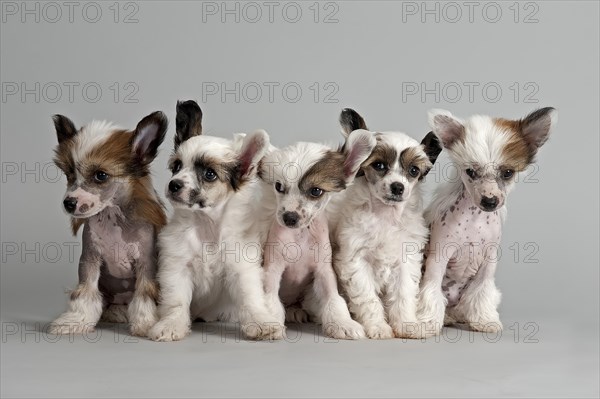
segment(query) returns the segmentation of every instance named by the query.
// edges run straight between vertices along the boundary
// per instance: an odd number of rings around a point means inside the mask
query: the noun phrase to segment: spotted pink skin
[[[476,205],[464,189],[456,202],[431,224],[431,235],[426,253],[426,257],[438,256],[448,263],[442,283],[442,290],[448,301],[449,307],[457,304],[464,289],[487,259],[497,260],[497,250],[500,244],[501,236],[501,217],[498,210],[490,212],[485,212]]]
[[[303,294],[313,280],[314,273],[321,267],[331,267],[331,248],[327,218],[323,215],[317,215],[308,227],[294,229],[282,226],[278,222],[274,221],[269,232],[265,249],[264,261],[266,268],[273,264],[286,265],[281,279],[279,293],[282,303],[286,306],[295,304],[302,299]],[[334,288],[337,294],[337,287]]]

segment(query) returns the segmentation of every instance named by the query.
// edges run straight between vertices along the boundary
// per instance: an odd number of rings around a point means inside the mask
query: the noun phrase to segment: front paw
[[[374,324],[370,324],[365,327],[366,336],[370,339],[389,339],[394,338],[394,333],[392,327],[384,322]]]
[[[307,312],[303,309],[299,307],[294,306],[286,308],[286,314],[285,318],[286,322],[295,323],[308,323],[309,319]]]
[[[323,330],[325,335],[332,338],[337,339],[343,339],[354,340],[366,337],[365,336],[365,330],[360,324],[355,321],[350,319],[345,321],[330,323],[323,325]]]
[[[170,319],[163,319],[150,328],[147,335],[151,340],[159,342],[168,342],[181,340],[191,332],[190,324],[181,321]]]
[[[148,318],[136,320],[132,321],[129,326],[130,334],[134,336],[144,337],[148,336],[149,331],[157,322],[157,317],[151,317],[153,318]]]
[[[498,320],[494,320],[492,321],[468,322],[467,324],[471,330],[480,332],[491,333],[496,333],[501,332],[503,328],[502,323]]]
[[[150,304],[145,304],[145,306],[134,306],[130,305],[128,314],[129,314],[130,325],[129,327],[131,335],[143,337],[147,336],[150,329],[158,322],[157,309],[153,302]]]
[[[282,323],[275,321],[270,322],[253,322],[247,323],[242,325],[242,331],[245,336],[249,339],[254,340],[280,340],[284,338],[285,334],[285,327]]]
[[[421,335],[418,323],[416,321],[410,322],[398,322],[392,323],[392,328],[395,338],[401,338],[416,339],[421,338]]]
[[[54,335],[83,334],[91,333],[95,331],[96,322],[91,322],[82,315],[77,313],[67,312],[62,315],[51,323],[48,332]]]
[[[422,320],[417,323],[417,330],[414,334],[414,336],[409,338],[424,338],[436,336],[441,334],[443,323],[441,323],[437,320],[430,319],[428,320]]]

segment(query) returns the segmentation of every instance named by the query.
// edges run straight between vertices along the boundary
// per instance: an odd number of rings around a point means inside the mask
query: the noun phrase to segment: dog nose
[[[398,182],[395,182],[390,185],[391,193],[396,196],[399,196],[403,194],[404,190],[404,186],[402,183]]]
[[[177,193],[183,186],[183,182],[180,180],[173,180],[169,182],[168,188],[171,193]]]
[[[299,219],[299,217],[298,213],[294,212],[285,212],[283,215],[282,220],[283,218],[284,224],[288,227],[292,227],[296,225]]]
[[[495,209],[498,204],[498,198],[494,196],[495,197],[489,197],[483,196],[481,200],[481,205],[483,208],[487,210],[491,210]]]
[[[67,212],[72,213],[76,210],[77,204],[77,199],[72,197],[66,197],[68,198],[64,199],[63,204],[64,207]]]

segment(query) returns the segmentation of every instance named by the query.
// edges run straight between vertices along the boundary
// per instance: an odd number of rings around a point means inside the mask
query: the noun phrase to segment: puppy
[[[150,175],[150,164],[155,157],[167,130],[168,120],[162,112],[154,112],[141,120],[133,131],[122,129],[107,122],[93,122],[77,130],[71,120],[61,114],[53,117],[58,141],[54,161],[67,177],[67,190],[63,200],[64,209],[70,215],[73,234],[83,225],[83,243],[79,266],[79,286],[71,292],[69,309],[52,323],[50,330],[54,334],[81,333],[92,330],[103,314],[105,321],[130,322],[130,332],[135,335],[143,335],[144,331],[156,322],[156,300],[158,296],[158,288],[155,281],[157,254],[155,243],[157,234],[166,221],[163,207],[152,186]]]
[[[260,176],[266,184],[265,188],[271,195],[271,201],[275,206],[271,213],[271,223],[264,251],[264,283],[268,306],[282,324],[288,307],[287,321],[304,322],[310,317],[322,324],[324,333],[328,336],[340,339],[357,339],[365,336],[361,326],[352,320],[345,302],[338,292],[336,278],[331,263],[331,248],[327,218],[324,210],[332,195],[345,189],[352,181],[361,164],[369,155],[375,144],[375,140],[371,133],[366,131],[356,131],[348,137],[343,149],[335,150],[321,144],[309,143],[299,143],[280,150],[274,150],[261,161]]]
[[[160,321],[147,333],[150,339],[157,341],[181,340],[190,332],[191,320],[198,318],[208,321],[218,320],[240,322],[244,334],[251,339],[279,339],[283,337],[283,328],[267,310],[262,285],[261,259],[257,254],[255,262],[246,261],[247,254],[241,251],[249,249],[238,241],[235,232],[243,218],[251,219],[253,214],[248,211],[250,203],[256,200],[255,193],[259,184],[256,174],[257,164],[269,148],[269,137],[262,129],[248,135],[239,134],[232,140],[202,135],[202,111],[194,100],[177,103],[175,148],[168,165],[173,175],[166,188],[166,195],[174,208],[174,214],[159,236],[160,251],[158,280],[161,287],[159,306]]]
[[[433,131],[440,140],[459,172],[459,176],[439,188],[432,203],[427,209],[426,217],[431,227],[431,237],[426,253],[425,269],[421,287],[419,316],[423,323],[422,336],[439,334],[443,325],[445,311],[447,324],[464,323],[473,330],[495,332],[502,328],[497,309],[501,296],[494,282],[501,236],[501,225],[506,213],[506,197],[513,188],[518,174],[533,162],[538,150],[546,141],[558,115],[554,108],[544,108],[533,112],[521,120],[510,120],[478,115],[463,121],[442,110],[434,110],[429,113],[429,121]]]
[[[334,205],[337,209],[338,217],[332,234],[337,248],[333,263],[343,292],[347,299],[351,313],[364,328],[368,337],[374,339],[384,339],[396,337],[414,338],[417,327],[416,309],[422,259],[422,247],[426,243],[428,232],[422,212],[421,182],[431,168],[441,150],[441,145],[432,133],[428,134],[421,143],[400,132],[375,133],[376,145],[372,153],[362,164],[354,185],[340,196]],[[339,118],[346,137],[355,129],[367,129],[364,119],[352,109],[344,109]]]

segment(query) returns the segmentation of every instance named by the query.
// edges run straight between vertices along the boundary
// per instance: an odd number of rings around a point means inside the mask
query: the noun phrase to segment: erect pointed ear
[[[78,132],[73,123],[70,119],[62,115],[57,114],[52,117],[55,127],[58,143],[60,144],[74,137]]]
[[[202,133],[202,112],[198,104],[192,100],[188,100],[186,101],[178,101],[176,108],[176,134],[174,140],[174,148],[177,149],[180,144],[185,141],[194,136],[201,135]]]
[[[248,178],[257,167],[258,163],[268,151],[270,143],[269,137],[266,131],[262,130],[258,130],[247,135],[243,139],[242,146],[239,153],[238,163],[239,161],[238,174],[240,179]]]
[[[348,183],[353,181],[361,165],[369,156],[376,145],[376,139],[373,133],[367,130],[359,129],[360,130],[355,130],[350,133],[342,150],[345,156],[343,168],[344,175]]]
[[[368,130],[366,123],[361,115],[357,113],[357,112],[350,108],[344,108],[341,113],[339,119],[340,124],[342,128],[342,134],[347,138],[352,131],[360,129]]]
[[[557,122],[557,109],[550,107],[546,107],[534,111],[521,120],[520,123],[521,133],[527,144],[529,150],[532,155],[535,155],[538,149],[547,141],[550,132]]]
[[[144,165],[149,164],[156,157],[159,145],[163,142],[168,126],[168,120],[164,113],[157,111],[141,119],[133,133],[131,144],[133,154],[137,161]]]
[[[424,150],[432,165],[434,165],[437,159],[442,150],[442,146],[437,136],[433,132],[429,132],[423,139],[420,144],[423,146]]]
[[[464,137],[464,133],[465,129],[462,121],[456,118],[448,111],[435,109],[429,111],[428,116],[429,124],[433,132],[440,140],[444,147],[448,148],[458,141],[461,141]]]

